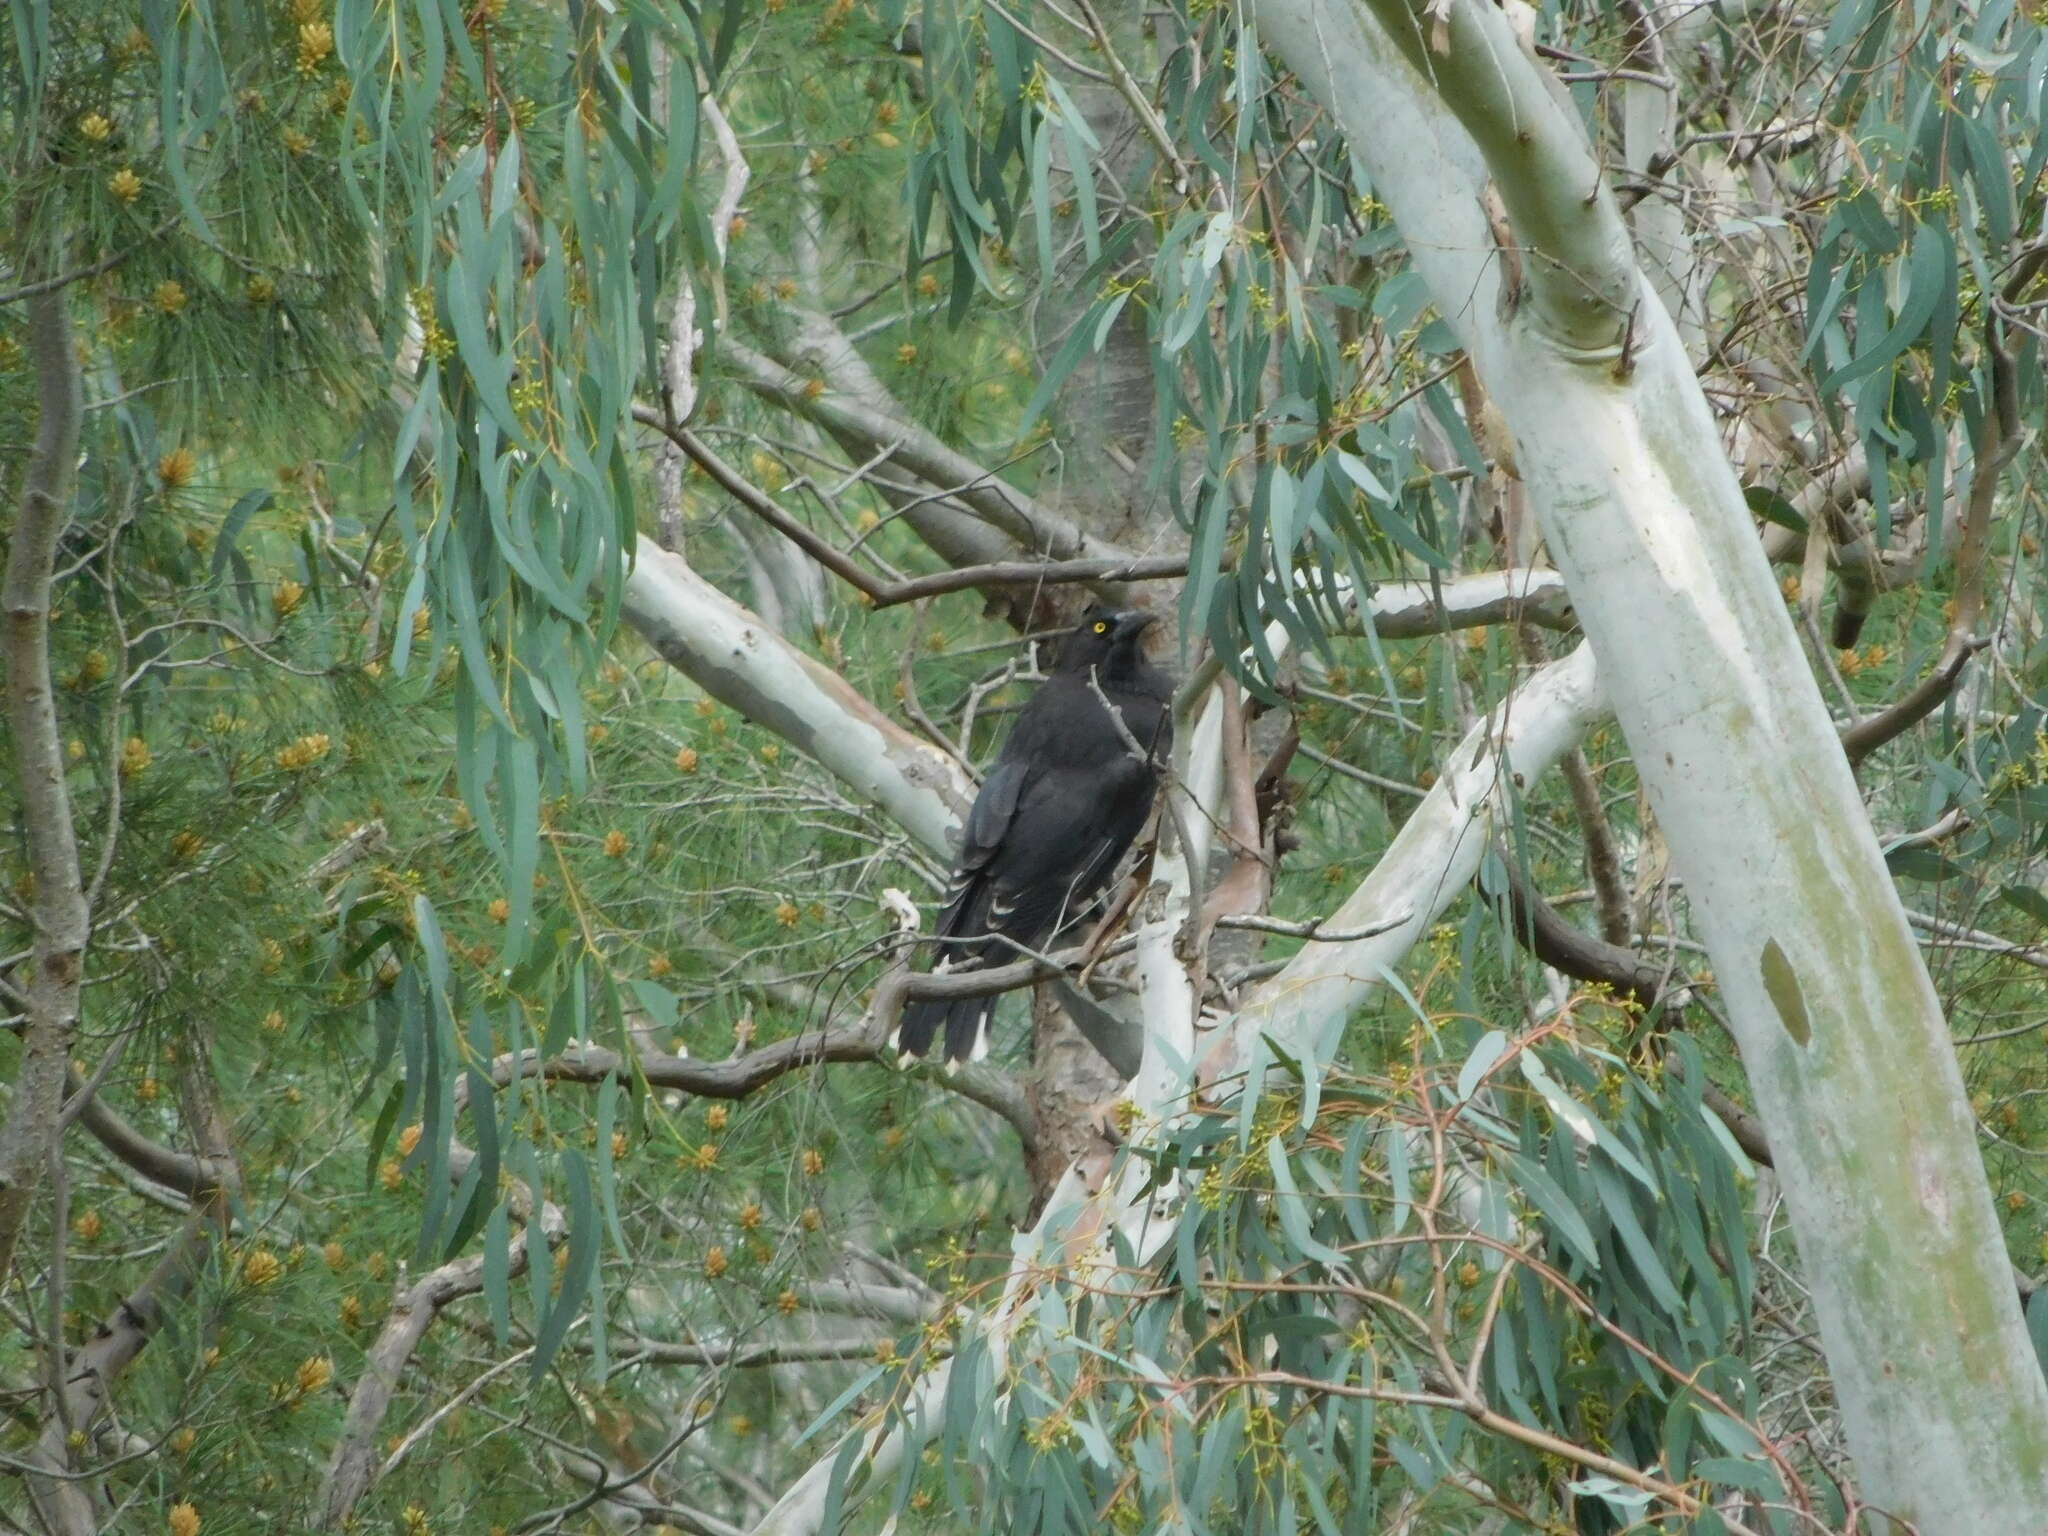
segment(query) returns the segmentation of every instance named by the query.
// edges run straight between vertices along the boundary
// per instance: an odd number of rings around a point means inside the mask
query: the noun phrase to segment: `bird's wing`
[[[958,867],[961,874],[975,873],[986,867],[1003,842],[1027,786],[1034,775],[1031,763],[1020,759],[999,761],[987,775],[971,808],[964,831]]]
[[[1073,897],[1078,911],[1092,905],[1108,884],[1144,824],[1140,821],[1121,825],[1098,841],[1089,851],[1073,882]]]
[[[990,867],[997,862],[1027,786],[1036,774],[1032,764],[1021,759],[999,760],[984,780],[967,818],[960,852],[936,932],[941,939],[986,932]]]
[[[1054,676],[1023,709],[969,811],[951,887],[936,930],[939,937],[964,941],[941,949],[941,960],[975,952],[997,963],[1015,953],[1008,945],[973,945],[972,940],[996,934],[1033,947],[1083,913],[1121,859],[1149,812],[1157,772],[1130,752],[1121,730],[1105,717],[1097,691],[1073,677]],[[1147,704],[1153,717],[1162,713],[1156,700],[1115,701],[1128,721],[1134,714],[1147,739],[1156,734],[1159,721],[1133,705]]]
[[[983,881],[989,890],[985,929],[1034,948],[1086,913],[1150,814],[1154,779],[1145,765],[1127,757],[1083,770],[1050,770],[1032,780],[1010,824],[1003,848],[990,863]]]

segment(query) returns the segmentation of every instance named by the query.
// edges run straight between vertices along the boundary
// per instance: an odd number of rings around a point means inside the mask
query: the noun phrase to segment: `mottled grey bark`
[[[57,287],[28,298],[28,345],[37,384],[39,416],[35,445],[23,475],[0,596],[0,647],[5,651],[6,719],[21,802],[33,892],[28,906],[35,929],[21,1057],[6,1118],[0,1125],[0,1276],[6,1275],[54,1141],[77,1020],[89,927],[50,669],[49,630],[53,562],[59,538],[70,517],[82,408],[82,385],[69,320],[67,291]],[[23,264],[26,277],[46,270],[40,260]],[[49,251],[47,271],[60,269],[61,252]]]

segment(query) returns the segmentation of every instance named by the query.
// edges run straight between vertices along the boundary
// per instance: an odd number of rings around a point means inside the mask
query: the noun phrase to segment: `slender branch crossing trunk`
[[[480,1257],[453,1261],[436,1268],[399,1294],[379,1336],[366,1353],[364,1369],[350,1396],[344,1423],[317,1496],[322,1512],[317,1530],[336,1530],[349,1524],[356,1505],[371,1486],[378,1462],[376,1434],[409,1362],[440,1312],[453,1301],[482,1291],[484,1262]],[[508,1275],[514,1279],[524,1274],[528,1259],[527,1245],[522,1239],[510,1245]]]

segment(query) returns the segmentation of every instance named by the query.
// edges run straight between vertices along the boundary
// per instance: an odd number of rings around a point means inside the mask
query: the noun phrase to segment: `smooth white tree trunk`
[[[1519,462],[1691,901],[1783,1180],[1863,1497],[1930,1536],[2007,1536],[2048,1511],[2048,1393],[2018,1310],[1949,1032],[1846,764],[1694,376],[1664,308],[1635,265],[1590,153],[1496,10],[1451,0],[1446,47],[1416,69],[1431,23],[1399,0],[1259,0],[1262,34],[1337,118],[1517,439]],[[1489,167],[1528,248],[1529,291],[1507,297],[1480,201]]]

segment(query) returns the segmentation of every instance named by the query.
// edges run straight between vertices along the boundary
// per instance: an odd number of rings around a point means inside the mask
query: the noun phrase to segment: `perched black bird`
[[[970,812],[948,901],[938,923],[938,971],[995,967],[1019,958],[1019,945],[1034,950],[1095,911],[1116,868],[1150,814],[1161,767],[1171,749],[1170,678],[1143,658],[1138,644],[1156,615],[1096,607],[1065,641],[1051,675],[1021,711]],[[950,1062],[983,1055],[994,997],[910,1002],[903,1011],[896,1044],[907,1055],[923,1055],[944,1026],[944,1052]]]

